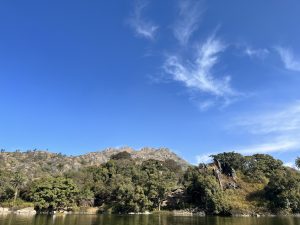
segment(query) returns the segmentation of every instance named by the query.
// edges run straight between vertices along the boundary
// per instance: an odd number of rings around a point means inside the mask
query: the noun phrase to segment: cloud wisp
[[[238,149],[236,152],[247,155],[249,154],[262,153],[262,154],[271,153],[285,152],[293,150],[299,148],[300,144],[300,142],[294,138],[292,137],[279,137],[272,140],[272,141],[256,145],[252,145],[242,148]]]
[[[273,153],[286,152],[293,151],[300,148],[300,141],[299,141],[292,137],[293,138],[286,137],[282,137],[277,140],[275,139],[272,141],[260,144],[255,145],[243,146],[239,147],[236,149],[228,149],[221,151],[217,152],[213,152],[208,154],[196,155],[196,160],[197,164],[202,163],[206,163],[211,162],[212,159],[211,159],[210,155],[219,154],[217,153],[224,152],[231,152],[233,151],[244,155],[261,154],[268,154]]]
[[[235,146],[232,148],[223,150],[222,152],[234,151],[241,154],[248,155],[258,153],[266,154],[272,153],[287,152],[296,151],[300,149],[300,101],[297,101],[292,104],[282,107],[284,109],[270,111],[263,113],[256,112],[246,116],[241,117],[237,119],[233,122],[233,126],[231,126],[231,129],[237,129],[242,132],[243,130],[247,133],[251,134],[258,139],[263,139],[262,143],[258,144],[251,144],[247,146]],[[198,163],[211,161],[209,155],[213,154],[217,154],[217,152],[195,156]]]
[[[248,56],[252,58],[256,57],[257,58],[263,59],[267,57],[269,54],[270,53],[268,49],[264,48],[258,48],[256,49],[248,46],[244,51],[244,53]]]
[[[258,116],[252,117],[254,116],[240,118],[235,121],[236,126],[244,128],[249,132],[253,134],[266,134],[275,133],[280,134],[296,132],[300,132],[300,101],[296,101],[296,103],[290,105],[280,110],[267,112],[262,114]]]
[[[211,155],[217,154],[221,152],[231,152],[233,151],[244,155],[261,154],[267,154],[283,152],[287,152],[294,151],[300,148],[300,141],[296,140],[298,139],[294,137],[277,137],[279,138],[275,138],[271,141],[260,144],[245,146],[243,146],[231,149],[226,149],[222,151],[216,152],[212,152],[208,154],[207,153],[200,155],[196,155],[196,160],[197,164],[202,163],[208,163],[212,160],[210,156]]]
[[[189,0],[181,0],[183,1],[179,1],[179,5],[178,7],[179,13],[178,18],[173,29],[173,32],[176,39],[183,45],[187,44],[189,40],[192,35],[198,28],[201,21],[201,17],[204,11],[201,7],[201,1]]]
[[[280,152],[291,151],[300,149],[300,101],[296,101],[296,102],[287,106],[281,108],[284,109],[269,111],[265,113],[254,113],[258,116],[248,116],[237,119],[234,126],[240,130],[242,129],[249,133],[253,135],[264,137],[266,140],[266,142],[258,145],[254,145],[246,147],[239,149],[239,152],[246,154],[253,153],[265,153]]]
[[[207,39],[205,43],[197,47],[196,52],[195,58],[191,61],[183,61],[180,56],[174,55],[169,55],[166,60],[163,67],[165,72],[171,75],[173,80],[180,82],[188,88],[214,97],[223,99],[228,103],[230,97],[236,96],[238,94],[231,88],[230,81],[230,76],[225,76],[222,78],[216,78],[213,74],[213,70],[216,65],[219,61],[220,54],[225,51],[226,47],[222,42],[213,35]],[[213,101],[205,101],[205,107],[213,105]]]
[[[172,80],[182,83],[191,94],[189,99],[202,111],[206,110],[217,105],[221,108],[230,104],[238,98],[241,94],[235,91],[231,86],[231,77],[225,74],[215,74],[214,70],[220,60],[220,56],[228,48],[223,42],[215,37],[216,29],[213,34],[203,43],[196,46],[197,42],[190,43],[191,36],[198,30],[201,18],[205,10],[203,6],[204,0],[182,0],[178,2],[178,16],[175,20],[173,28],[173,34],[179,43],[175,42],[174,45],[177,49],[175,54],[169,54],[164,61],[162,66],[163,74],[171,75]],[[158,27],[153,22],[146,20],[143,12],[148,5],[148,0],[136,0],[134,9],[130,18],[129,23],[138,36],[151,40],[155,39]],[[189,55],[182,54],[190,51],[192,49],[194,55],[188,54]]]
[[[144,0],[136,0],[135,4],[134,9],[131,16],[129,20],[129,24],[133,29],[135,32],[137,36],[142,37],[147,39],[152,40],[154,39],[157,31],[159,27],[152,22],[148,20],[146,20],[143,16],[143,12],[148,5],[148,1]]]
[[[280,46],[279,46],[274,49],[278,52],[278,53],[286,69],[294,71],[300,72],[300,57],[295,56],[292,50],[288,48]]]
[[[245,146],[240,147],[242,148],[233,149],[229,149],[217,152],[213,152],[208,154],[196,155],[196,160],[197,164],[202,163],[208,163],[212,160],[210,156],[211,155],[217,154],[221,152],[231,152],[233,151],[244,155],[261,154],[266,154],[284,152],[288,152],[296,150],[300,148],[300,141],[287,138],[288,137],[281,137],[283,138],[278,138],[278,140],[273,140],[273,141],[255,145]]]

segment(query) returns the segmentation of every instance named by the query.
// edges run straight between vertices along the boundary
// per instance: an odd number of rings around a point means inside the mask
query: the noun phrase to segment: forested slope
[[[139,152],[127,148],[119,150],[110,149],[100,153],[92,153],[82,156],[70,157],[59,154],[38,151],[6,153],[1,151],[0,180],[0,205],[19,207],[32,205],[39,211],[74,211],[87,207],[97,207],[100,213],[123,213],[168,210],[182,210],[190,212],[204,212],[208,214],[228,215],[239,214],[283,214],[300,213],[300,175],[297,170],[283,166],[282,162],[269,155],[261,154],[246,156],[232,152],[224,153],[212,156],[212,163],[195,166],[190,165],[175,154],[166,149],[145,149]]]

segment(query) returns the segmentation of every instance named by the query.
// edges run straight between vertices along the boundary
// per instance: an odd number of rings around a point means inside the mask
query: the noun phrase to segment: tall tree
[[[148,160],[142,164],[142,170],[146,176],[145,188],[145,192],[149,199],[153,202],[153,206],[157,208],[159,212],[161,209],[162,202],[166,199],[172,188],[176,187],[177,183],[177,181],[175,173],[171,171],[165,166],[164,162],[155,160]]]
[[[14,207],[19,194],[19,189],[20,189],[23,184],[24,186],[25,178],[25,177],[21,172],[17,171],[19,172],[15,172],[10,182],[12,187],[13,187],[14,193],[13,203]]]

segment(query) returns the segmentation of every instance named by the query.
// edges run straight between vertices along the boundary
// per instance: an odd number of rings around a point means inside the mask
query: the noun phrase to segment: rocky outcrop
[[[78,157],[80,158],[80,159],[87,162],[88,164],[93,165],[99,165],[106,162],[114,155],[120,152],[125,151],[129,153],[133,159],[144,161],[151,159],[160,160],[160,161],[164,161],[168,159],[172,159],[180,165],[185,166],[189,165],[188,162],[187,162],[168,149],[166,148],[157,148],[159,149],[152,148],[148,148],[146,147],[139,150],[135,150],[129,147],[122,147],[124,148],[119,148],[117,149],[113,148],[109,148],[103,151],[89,153]]]
[[[15,210],[11,208],[4,208],[0,207],[0,214],[14,213],[17,214],[32,214],[30,215],[36,214],[36,212],[33,207],[29,207],[21,209]]]
[[[180,216],[178,215],[185,216],[190,216],[195,215],[200,216],[204,216],[206,215],[205,212],[197,208],[191,208],[193,209],[177,210],[173,210],[172,213],[173,215]]]
[[[217,180],[222,190],[229,189],[235,189],[239,188],[239,184],[238,186],[236,171],[231,167],[229,165],[220,163],[220,161],[216,160],[215,159],[212,165],[211,163],[212,170],[213,168],[213,173]]]
[[[171,191],[168,195],[165,201],[163,201],[162,206],[168,208],[175,209],[182,208],[182,203],[186,201],[189,198],[186,195],[185,190],[182,188],[178,188],[176,189]]]

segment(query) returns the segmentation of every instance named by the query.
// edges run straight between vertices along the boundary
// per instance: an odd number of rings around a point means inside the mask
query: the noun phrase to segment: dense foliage
[[[300,213],[300,175],[297,170],[283,166],[283,162],[265,154],[258,154],[247,156],[232,152],[211,155],[213,163],[191,166],[184,168],[173,160],[169,159],[163,161],[150,159],[143,161],[132,158],[129,152],[120,152],[113,155],[109,161],[100,165],[82,167],[65,171],[58,169],[47,173],[45,169],[42,173],[44,176],[32,175],[41,173],[39,172],[29,174],[19,169],[10,171],[0,168],[0,205],[16,206],[25,202],[32,202],[38,211],[53,211],[74,210],[80,207],[98,207],[100,212],[122,213],[151,211],[165,209],[182,209],[194,211],[202,211],[209,214],[229,215],[233,213],[258,213],[262,212],[283,213]],[[299,157],[296,161],[296,165],[299,166]],[[60,162],[63,169],[63,162]]]
[[[286,170],[280,170],[282,171],[277,171],[277,173],[273,175],[265,189],[267,199],[270,201],[270,207],[275,213],[276,211],[288,213],[300,213],[300,178],[299,174],[294,171]]]
[[[33,202],[35,202],[36,209],[42,211],[47,210],[51,211],[58,210],[62,210],[70,208],[76,204],[76,200],[78,196],[79,191],[76,184],[70,179],[59,177],[54,178],[50,177],[51,178],[44,178],[36,181],[32,183],[29,191],[29,195]]]
[[[190,167],[184,175],[184,183],[186,190],[187,195],[190,196],[189,201],[195,206],[199,207],[209,214],[222,214],[224,215],[229,214],[230,208],[228,203],[225,197],[225,195],[216,179],[208,173],[203,171],[200,173],[198,168],[194,167],[194,168]]]
[[[153,160],[146,161],[141,164],[136,164],[136,162],[126,157],[125,159],[112,160],[99,167],[89,167],[80,171],[80,177],[78,172],[65,174],[79,184],[82,190],[94,192],[94,205],[99,206],[104,206],[104,208],[110,208],[114,212],[128,213],[129,212],[142,212],[146,210],[160,209],[162,203],[165,199],[167,194],[178,184],[178,178],[174,172],[169,169],[164,162]]]

